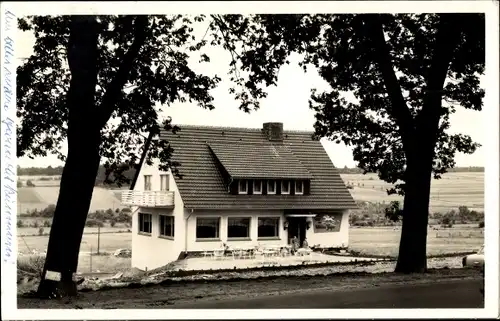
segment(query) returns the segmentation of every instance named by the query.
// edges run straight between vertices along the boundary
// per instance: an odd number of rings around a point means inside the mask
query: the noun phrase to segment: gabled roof
[[[243,142],[235,144],[208,143],[215,156],[233,179],[244,178],[263,179],[267,178],[280,179],[311,179],[312,175],[308,171],[286,145],[279,143],[265,142]]]
[[[172,160],[180,163],[179,171],[183,178],[175,177],[175,181],[186,208],[199,209],[256,209],[339,210],[356,208],[356,205],[339,174],[320,142],[312,139],[312,132],[296,131],[283,131],[284,138],[282,143],[271,143],[265,136],[261,129],[177,125],[182,129],[175,134],[165,131],[160,133],[160,139],[167,139],[173,149]],[[277,153],[285,159],[285,165],[298,172],[293,175],[310,175],[310,195],[233,195],[229,193],[218,165],[217,158],[232,175],[250,175],[251,168],[256,171],[254,165],[261,161],[269,160],[269,149],[278,145]],[[269,175],[278,173],[278,169],[274,169]],[[241,153],[240,155],[231,155],[233,151]],[[254,149],[246,148],[253,145]],[[287,175],[292,171],[286,170]]]

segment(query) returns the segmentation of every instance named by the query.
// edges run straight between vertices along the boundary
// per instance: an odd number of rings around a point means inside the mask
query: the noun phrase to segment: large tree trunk
[[[87,133],[81,132],[68,149],[68,156],[62,175],[58,200],[52,224],[43,276],[38,290],[41,297],[56,297],[76,295],[76,286],[73,276],[77,269],[81,241],[85,224],[91,201],[100,158],[99,153],[99,140],[95,138],[90,138]],[[50,276],[55,272],[60,276],[59,280],[45,278]]]
[[[52,224],[44,269],[38,291],[40,297],[56,297],[72,295],[76,295],[76,285],[72,277],[77,269],[80,245],[87,216],[90,206],[94,186],[100,160],[99,148],[100,144],[100,127],[96,118],[97,110],[94,102],[97,79],[97,56],[98,26],[94,16],[73,16],[72,21],[68,49],[68,61],[72,77],[67,99],[69,115],[67,136],[68,140],[68,153],[61,180],[59,195]]]
[[[430,198],[431,174],[431,167],[419,165],[413,166],[407,166],[407,176],[404,201],[403,210],[403,220],[398,259],[395,272],[406,273],[422,273],[426,271],[427,267],[427,257],[426,252],[428,225],[429,204]],[[426,162],[422,158],[420,161]]]

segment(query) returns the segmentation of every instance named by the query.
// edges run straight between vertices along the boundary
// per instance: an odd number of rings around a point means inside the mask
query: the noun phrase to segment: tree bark
[[[426,252],[428,225],[428,215],[430,199],[429,199],[431,183],[432,165],[432,157],[422,155],[407,163],[405,193],[403,209],[403,219],[398,259],[396,265],[395,272],[402,273],[424,273],[427,268],[427,257]]]
[[[98,25],[94,16],[73,16],[72,21],[68,49],[68,62],[72,76],[67,101],[69,114],[67,135],[68,143],[68,153],[61,179],[59,194],[50,234],[47,255],[38,292],[39,297],[48,298],[67,296],[73,296],[77,294],[76,287],[73,276],[77,269],[80,246],[87,216],[91,201],[100,159],[99,149],[100,145],[100,128],[96,120],[95,91],[97,81],[98,31]]]

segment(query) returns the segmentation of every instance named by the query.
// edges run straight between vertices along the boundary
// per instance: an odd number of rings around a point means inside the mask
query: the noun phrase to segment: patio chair
[[[224,258],[224,250],[222,249],[220,250],[215,250],[213,251],[213,255],[214,259],[219,260]]]
[[[212,251],[205,251],[202,253],[203,257],[204,258],[208,258],[206,257],[214,258],[214,252]]]

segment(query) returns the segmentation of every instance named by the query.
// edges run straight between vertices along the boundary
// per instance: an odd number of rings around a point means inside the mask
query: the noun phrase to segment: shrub
[[[40,227],[38,231],[38,235],[41,236],[44,234],[44,228],[42,227]]]
[[[17,227],[20,228],[25,227],[24,221],[19,219],[17,222]]]
[[[21,180],[17,180],[17,185],[18,189],[19,187],[23,187],[23,184]]]
[[[56,205],[52,204],[50,204],[44,209],[40,213],[42,217],[48,217],[52,218],[54,215],[56,207]]]
[[[109,207],[106,211],[106,214],[109,215],[113,215],[114,211],[110,208]]]
[[[51,222],[49,220],[45,220],[43,224],[44,227],[51,227]]]
[[[39,222],[38,221],[34,221],[33,225],[32,226],[32,227],[37,228],[39,227]]]
[[[35,187],[35,185],[31,180],[27,180],[26,185],[28,187]]]
[[[115,211],[116,214],[119,214],[120,212],[120,208],[116,208]]]
[[[480,221],[482,222],[479,222],[478,227],[480,228],[484,228],[484,221]]]
[[[36,275],[41,278],[45,261],[45,255],[29,255],[27,256],[18,256],[17,263],[17,269],[21,271]]]
[[[131,213],[132,212],[130,208],[123,208],[122,210],[121,208],[121,213]]]
[[[103,223],[101,221],[94,219],[87,219],[85,226],[90,227],[103,227]]]
[[[113,219],[111,220],[110,221],[110,226],[113,227],[116,225],[116,221],[117,220]]]

